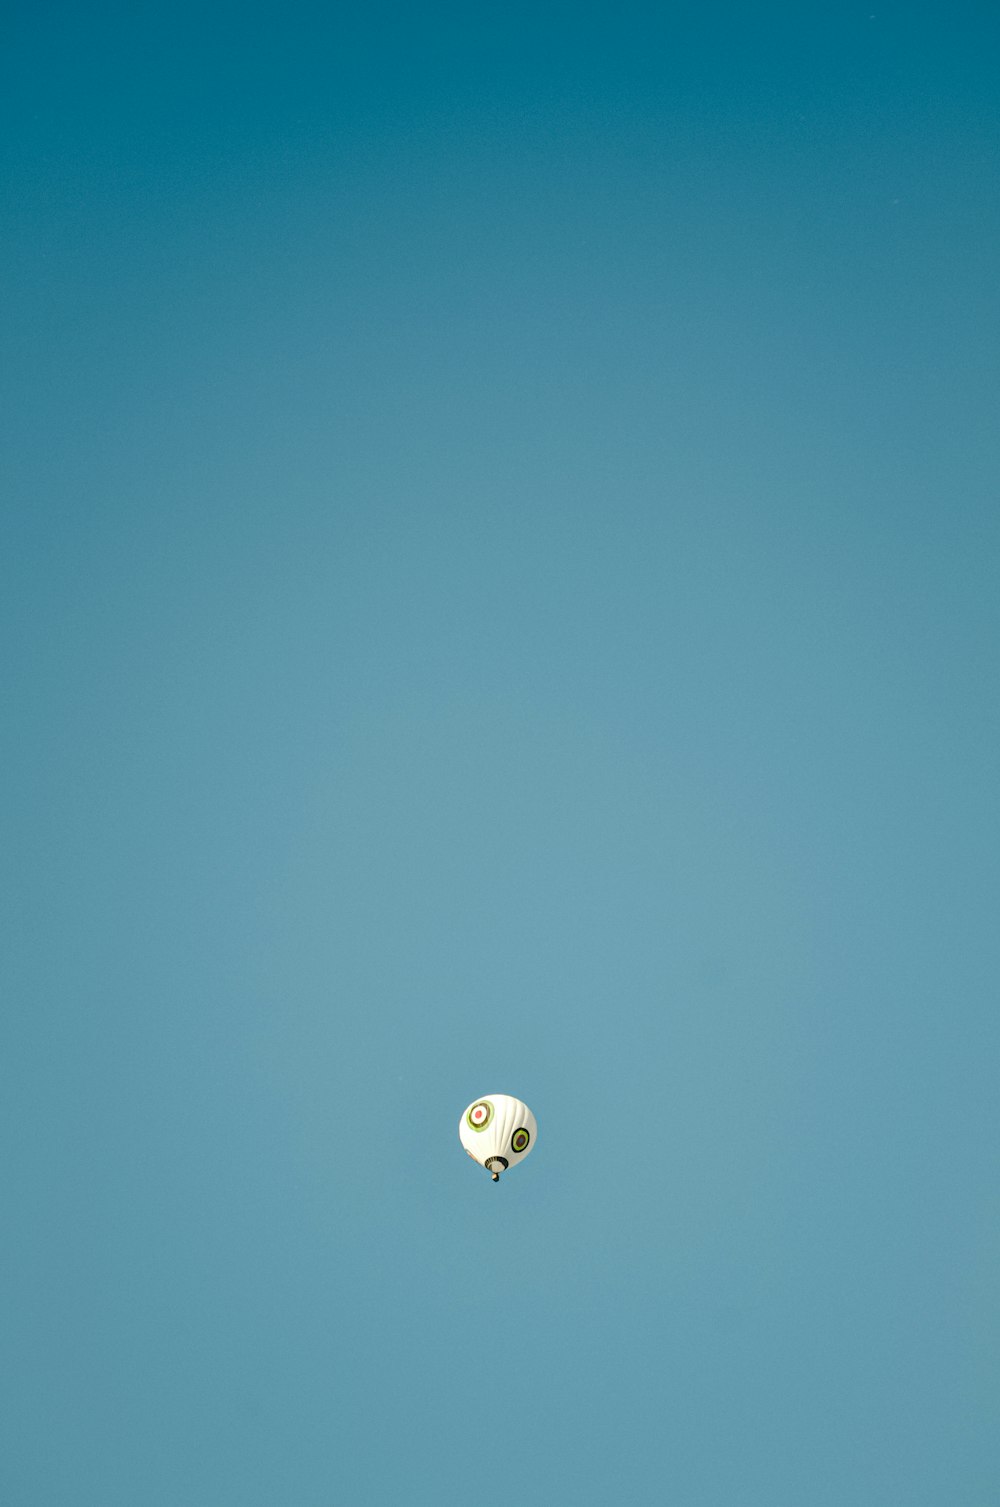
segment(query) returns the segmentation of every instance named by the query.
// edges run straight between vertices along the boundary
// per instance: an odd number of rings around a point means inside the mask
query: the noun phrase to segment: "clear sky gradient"
[[[998,1195],[1000,602],[998,16],[994,6],[535,4],[16,8],[5,27],[0,84],[0,488],[2,1010],[0,1492],[5,1507],[454,1507],[511,1500],[533,1507],[989,1507],[1000,1499],[1000,1199]],[[496,1187],[460,1150],[459,1113],[490,1090],[525,1098],[540,1124],[532,1158]]]

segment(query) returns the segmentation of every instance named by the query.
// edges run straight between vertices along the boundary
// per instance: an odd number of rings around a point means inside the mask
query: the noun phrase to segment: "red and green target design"
[[[529,1131],[524,1127],[519,1127],[513,1133],[511,1140],[511,1148],[516,1153],[524,1153],[528,1148],[531,1139]]]
[[[471,1129],[478,1132],[485,1130],[492,1121],[494,1111],[492,1103],[488,1101],[479,1101],[471,1106],[466,1115],[466,1122]]]

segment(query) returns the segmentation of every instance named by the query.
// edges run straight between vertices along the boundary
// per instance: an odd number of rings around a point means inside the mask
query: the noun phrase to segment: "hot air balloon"
[[[506,1094],[492,1094],[471,1102],[459,1121],[459,1137],[467,1154],[489,1171],[494,1182],[498,1182],[501,1173],[524,1159],[534,1146],[537,1133],[535,1117],[522,1101]]]

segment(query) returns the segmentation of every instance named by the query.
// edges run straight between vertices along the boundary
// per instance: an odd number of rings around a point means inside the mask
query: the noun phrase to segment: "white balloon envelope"
[[[534,1147],[537,1134],[536,1118],[523,1102],[509,1095],[492,1094],[473,1101],[464,1112],[459,1123],[460,1140],[467,1153],[490,1172],[494,1182],[498,1182],[501,1173],[524,1159]]]

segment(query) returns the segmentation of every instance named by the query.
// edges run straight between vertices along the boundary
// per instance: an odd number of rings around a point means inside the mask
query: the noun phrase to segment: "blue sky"
[[[11,1507],[314,1507],[344,1503],[676,1503],[680,1507],[981,1507],[998,1495],[998,861],[997,18],[989,7],[536,6],[19,10],[4,40],[0,567],[4,890],[0,1486]],[[471,1099],[496,1090],[524,1097],[539,1119],[533,1157],[497,1187],[461,1153],[456,1122]]]

